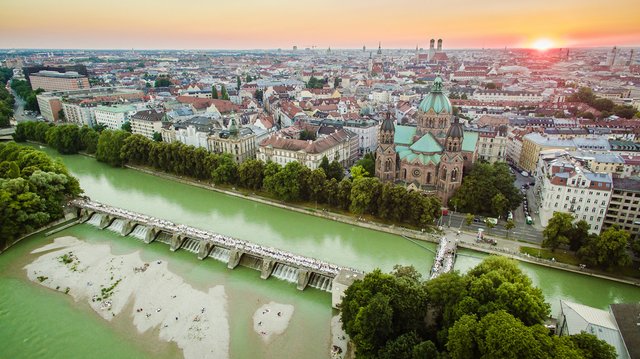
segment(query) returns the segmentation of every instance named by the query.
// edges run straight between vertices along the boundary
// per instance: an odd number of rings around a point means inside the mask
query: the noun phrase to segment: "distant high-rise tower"
[[[377,51],[377,55],[382,55],[381,44],[381,42],[379,42],[379,46]]]
[[[295,44],[293,47],[293,51],[296,51],[297,50],[297,46]]]
[[[614,46],[612,50],[608,53],[606,65],[610,67],[614,65],[616,59],[617,53],[618,52],[617,47]]]
[[[630,66],[634,65],[634,60],[635,50],[633,49],[631,49],[629,58],[627,66]]]
[[[362,48],[364,53],[365,51],[366,53],[366,47],[364,44]]]
[[[435,54],[435,39],[431,39],[430,41],[430,45],[428,55],[428,61],[431,61],[433,58]]]
[[[437,52],[441,52],[442,50],[442,39],[438,39],[437,46]]]

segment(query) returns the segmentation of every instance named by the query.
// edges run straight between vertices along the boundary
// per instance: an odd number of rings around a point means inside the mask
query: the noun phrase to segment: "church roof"
[[[410,146],[410,149],[417,152],[428,153],[432,153],[441,152],[442,148],[440,144],[436,141],[430,133],[428,133],[423,136],[420,139]]]
[[[418,162],[424,165],[428,165],[430,163],[439,164],[441,159],[441,154],[426,154],[416,153],[412,151],[412,150],[405,146],[396,146],[396,150],[399,156],[400,160],[405,160],[408,162],[413,163]]]
[[[412,126],[396,125],[395,130],[394,139],[394,143],[398,144],[402,144],[409,145],[413,144],[413,138],[415,135],[417,128]]]
[[[419,105],[419,110],[426,112],[432,109],[436,114],[445,113],[452,114],[452,106],[450,101],[447,96],[443,94],[442,89],[442,80],[438,75],[435,79],[430,93],[426,95]]]
[[[462,151],[471,152],[475,152],[476,146],[477,140],[478,142],[478,132],[464,131],[464,135],[462,145]]]
[[[460,124],[458,117],[455,117],[453,123],[451,124],[449,129],[447,133],[447,137],[456,138],[463,138],[463,128],[462,124]]]

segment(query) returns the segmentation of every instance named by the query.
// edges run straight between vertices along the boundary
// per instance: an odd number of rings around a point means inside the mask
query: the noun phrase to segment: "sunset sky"
[[[541,39],[549,39],[554,47],[640,46],[640,0],[634,0],[395,0],[331,0],[315,1],[293,0],[59,0],[2,0],[0,7],[0,48],[179,49],[233,49],[310,47],[331,48],[374,48],[381,40],[383,48],[403,48],[428,47],[429,38],[443,38],[445,48],[529,47]]]

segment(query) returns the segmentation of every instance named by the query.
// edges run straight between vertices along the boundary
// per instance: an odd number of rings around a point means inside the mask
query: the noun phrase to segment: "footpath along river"
[[[26,239],[0,256],[0,335],[3,339],[2,357],[41,357],[45,355],[55,358],[106,357],[174,357],[182,351],[174,345],[160,341],[155,331],[139,335],[127,316],[122,316],[110,323],[100,318],[84,302],[76,303],[69,297],[28,281],[23,267],[37,258],[31,251],[53,241],[56,237],[69,235],[94,244],[111,244],[113,254],[125,254],[139,251],[143,260],[160,260],[168,262],[170,270],[195,288],[204,291],[219,284],[225,287],[230,333],[230,358],[252,357],[261,358],[289,357],[326,358],[329,351],[331,310],[329,293],[311,288],[299,293],[293,284],[274,278],[265,281],[259,278],[259,272],[242,267],[229,271],[223,263],[210,259],[199,262],[193,253],[185,251],[170,252],[167,246],[161,243],[146,245],[131,237],[124,237],[85,224],[72,227],[51,237],[37,235]],[[93,200],[181,223],[366,271],[378,267],[389,272],[395,264],[414,265],[422,274],[428,274],[434,254],[398,236],[359,228],[242,199],[156,177],[133,170],[112,168],[83,155],[60,156],[55,151],[38,146],[50,155],[61,159]],[[561,298],[605,309],[609,303],[640,301],[640,288],[619,283],[524,263],[520,266],[543,291],[555,311]],[[257,309],[269,302],[293,305],[295,310],[287,330],[266,345],[252,329],[252,315]],[[484,254],[464,250],[456,263],[456,269],[464,271],[479,262]],[[426,247],[434,249],[435,245],[425,242]]]

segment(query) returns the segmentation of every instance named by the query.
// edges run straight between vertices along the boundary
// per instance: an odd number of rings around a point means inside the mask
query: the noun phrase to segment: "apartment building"
[[[132,133],[136,134],[140,134],[148,138],[152,139],[154,133],[160,133],[162,128],[162,122],[164,115],[153,110],[142,110],[144,111],[139,111],[132,115],[130,119]]]
[[[259,145],[258,150],[257,158],[265,162],[271,161],[279,164],[283,166],[290,162],[297,161],[313,170],[319,167],[323,157],[327,157],[329,161],[337,160],[344,166],[348,165],[351,158],[352,144],[351,138],[356,135],[345,129],[340,129],[331,134],[314,141],[310,140],[302,140],[287,138],[279,134],[273,135],[266,139]]]
[[[613,183],[612,174],[604,173],[594,173],[582,166],[581,162],[569,155],[567,151],[547,150],[540,154],[535,176],[536,180],[534,191],[538,199],[541,224],[546,227],[554,212],[571,213],[577,221],[584,220],[590,225],[590,233],[600,234],[611,198]]]
[[[636,178],[613,178],[613,189],[610,202],[608,207],[603,225],[605,229],[615,225],[619,228],[624,230],[630,233],[632,239],[636,239],[640,238],[640,179]]]
[[[40,88],[46,91],[66,91],[71,90],[86,89],[91,88],[87,77],[78,73],[73,71],[65,72],[61,72],[42,70],[40,71],[29,75],[31,86],[34,90]]]
[[[105,125],[108,129],[117,130],[121,129],[123,124],[128,121],[129,121],[131,116],[136,113],[136,107],[129,105],[117,105],[113,106],[97,106],[95,110],[95,120],[98,125]]]

